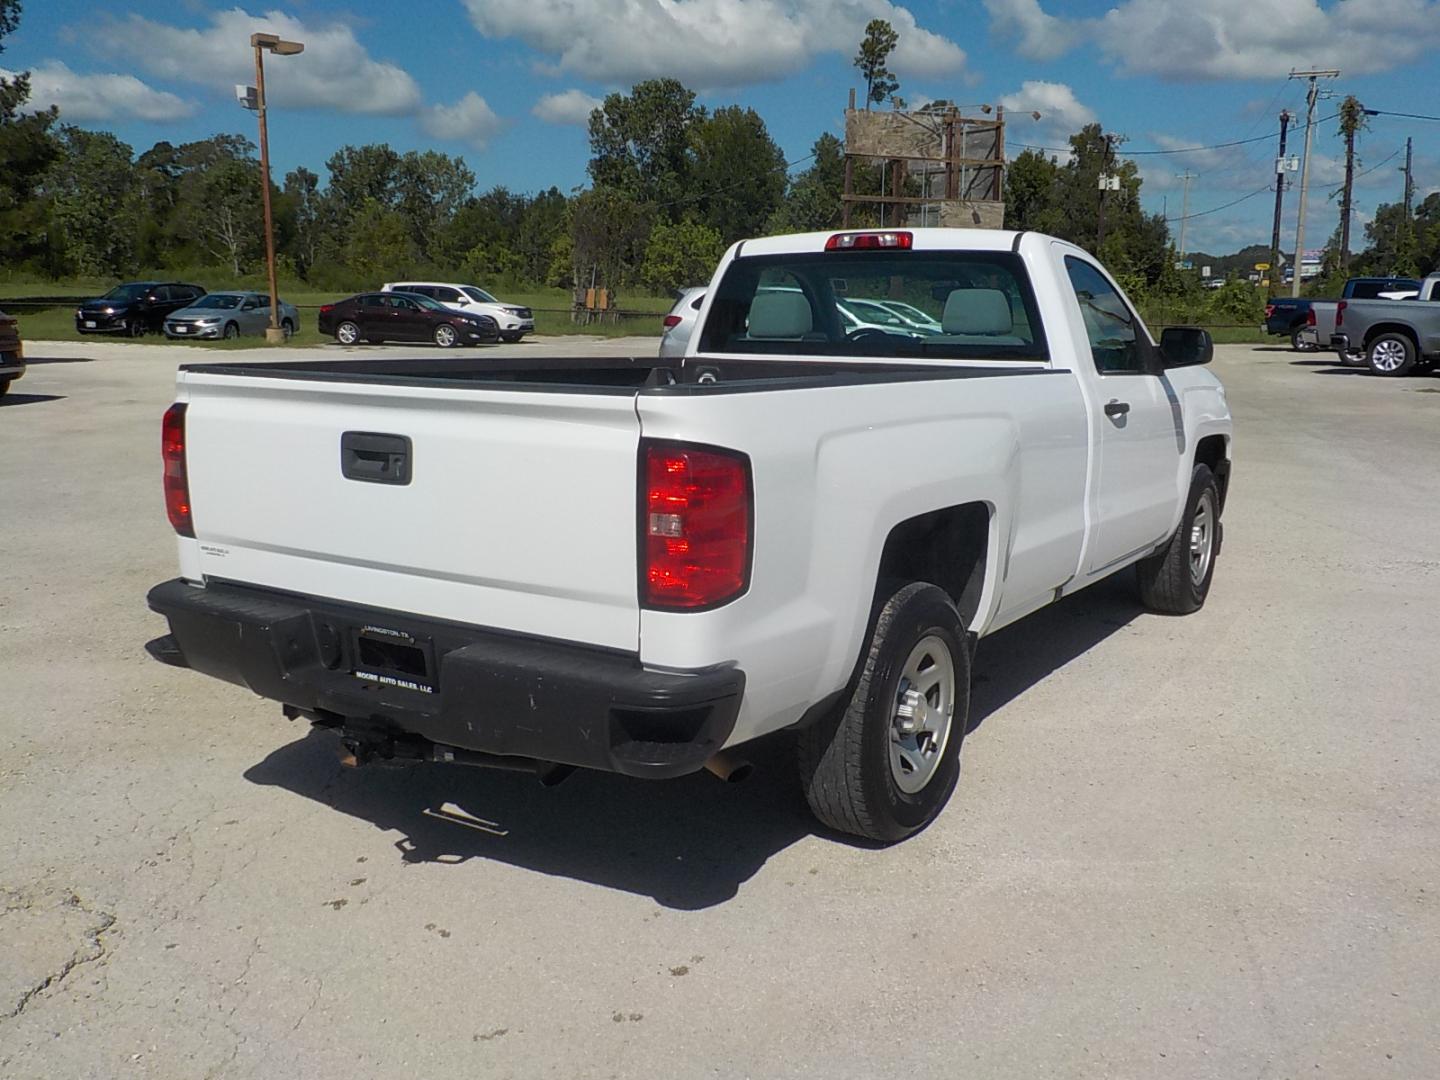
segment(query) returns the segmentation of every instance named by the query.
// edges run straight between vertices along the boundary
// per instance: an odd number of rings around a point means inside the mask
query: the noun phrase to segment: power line
[[[1181,217],[1164,219],[1167,223],[1190,220],[1225,210],[1244,202],[1261,194],[1269,192],[1273,189],[1268,184],[1265,186],[1224,204]]]
[[[665,202],[651,204],[658,208],[681,205],[709,198],[754,183],[755,177],[752,175],[727,186]],[[816,157],[816,151],[812,152],[800,158],[765,171],[764,175],[779,172],[787,173],[794,168]]]
[[[1258,136],[1209,145],[1168,149],[1138,150],[1127,151],[1121,156],[1130,157],[1149,155],[1169,155],[1223,149],[1275,139],[1278,135],[1278,130]],[[1069,147],[1063,148],[1019,143],[1009,144],[1026,149],[1059,153],[1071,153],[1075,148]],[[1339,114],[1335,113],[1314,121],[1315,126],[1337,118]],[[1298,129],[1303,130],[1310,125],[1301,123]]]
[[[1371,116],[1386,116],[1399,117],[1431,121],[1440,121],[1440,116],[1389,111],[1364,108],[1364,114]]]

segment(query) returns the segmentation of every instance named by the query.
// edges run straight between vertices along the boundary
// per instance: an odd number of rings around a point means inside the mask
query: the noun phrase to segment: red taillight
[[[1347,302],[1342,300],[1337,303],[1335,325],[1337,328],[1343,325],[1343,314],[1347,306]]]
[[[193,519],[188,488],[188,479],[186,463],[185,424],[186,404],[177,402],[167,410],[162,421],[162,455],[164,466],[164,489],[167,513],[172,526],[180,536],[194,537]]]
[[[1271,317],[1275,310],[1275,304],[1266,304],[1265,315],[1267,319]]]
[[[683,321],[682,316],[670,314],[664,317],[663,321],[663,325],[666,330],[672,329]]]
[[[333,309],[333,305],[329,304],[324,304],[319,309],[319,314],[329,314]]]
[[[828,238],[825,247],[825,251],[871,250],[910,250],[913,245],[913,234],[909,232],[865,232],[861,233],[837,233]]]
[[[641,586],[644,605],[657,608],[698,609],[717,606],[740,595],[748,585],[753,516],[749,459],[744,454],[713,448],[646,440],[642,442],[644,483],[640,540],[646,555]]]
[[[1313,327],[1317,325],[1316,314],[1312,306],[1312,308],[1308,310],[1306,320],[1307,326]]]

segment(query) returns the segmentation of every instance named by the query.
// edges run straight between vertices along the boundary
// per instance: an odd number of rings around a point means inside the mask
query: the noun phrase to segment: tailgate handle
[[[344,477],[357,481],[401,485],[408,485],[411,478],[411,440],[405,436],[390,434],[352,431],[341,434],[341,466]]]

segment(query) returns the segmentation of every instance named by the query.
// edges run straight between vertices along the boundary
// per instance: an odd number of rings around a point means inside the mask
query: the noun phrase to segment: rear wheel
[[[1318,347],[1304,339],[1303,336],[1304,331],[1298,329],[1292,332],[1290,339],[1292,347],[1295,351],[1308,352],[1313,351]]]
[[[1379,335],[1370,344],[1366,353],[1366,360],[1372,372],[1377,375],[1393,377],[1409,374],[1417,364],[1417,350],[1414,342],[1405,334],[1392,332]]]
[[[1199,610],[1207,598],[1221,541],[1219,487],[1209,466],[1198,464],[1194,469],[1182,522],[1163,549],[1137,564],[1137,581],[1142,601],[1152,611],[1165,614],[1189,614]]]
[[[358,325],[350,321],[343,321],[336,327],[335,334],[336,340],[343,345],[355,345],[360,341],[361,335]]]
[[[442,348],[453,348],[458,342],[459,336],[454,327],[449,324],[441,324],[435,328],[433,338],[436,345]]]
[[[879,612],[858,679],[849,698],[832,713],[799,733],[798,757],[802,783],[811,809],[822,822],[837,830],[884,843],[897,842],[932,823],[946,804],[958,781],[960,748],[968,722],[970,661],[963,623],[947,593],[932,584],[917,582],[905,585],[889,597]]]

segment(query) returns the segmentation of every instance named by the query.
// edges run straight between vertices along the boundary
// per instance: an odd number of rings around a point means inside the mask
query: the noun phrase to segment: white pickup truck
[[[155,658],[239,684],[338,734],[350,761],[397,756],[531,770],[551,781],[577,766],[653,778],[734,768],[729,749],[781,729],[795,729],[802,785],[818,818],[836,829],[891,843],[933,821],[954,789],[967,722],[972,651],[980,637],[1127,567],[1149,608],[1179,615],[1202,606],[1213,574],[1230,466],[1231,419],[1205,331],[1173,327],[1156,344],[1113,279],[1083,250],[1037,233],[919,229],[782,236],[737,243],[718,266],[685,357],[607,360],[364,360],[184,365],[163,430],[166,506],[179,539],[180,578],[155,586],[148,600],[171,630],[147,646]],[[875,326],[847,333],[837,307],[848,298],[887,298],[927,312],[939,332],[893,335]]]

